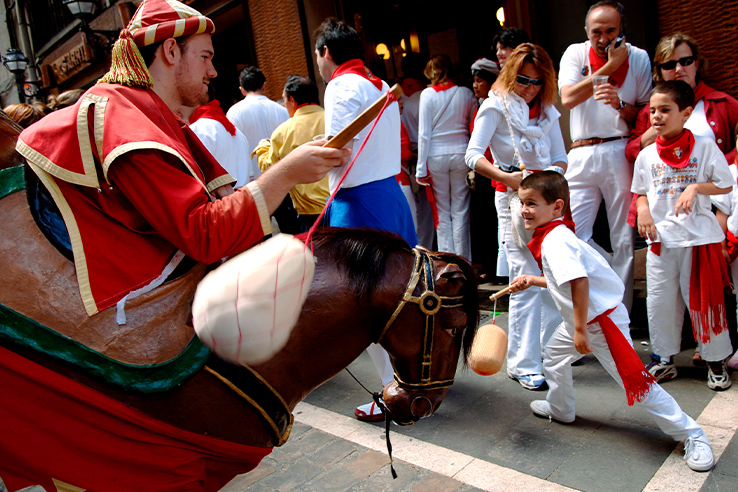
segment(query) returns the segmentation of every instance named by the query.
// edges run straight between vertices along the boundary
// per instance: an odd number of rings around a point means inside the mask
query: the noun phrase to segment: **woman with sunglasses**
[[[509,200],[523,178],[519,168],[521,159],[528,170],[535,171],[557,166],[562,174],[567,167],[567,155],[559,123],[560,114],[554,106],[557,94],[557,87],[553,65],[549,55],[539,46],[524,42],[511,53],[485,101],[479,109],[465,158],[467,165],[478,173],[505,184],[508,191],[496,193],[497,212],[511,280],[523,274],[540,275],[540,269],[527,247],[519,247],[512,238],[512,227]],[[530,390],[542,390],[546,388],[541,362],[542,348],[559,323],[560,318],[550,295],[545,289],[533,288],[513,294],[510,298],[509,311],[508,376]],[[484,157],[484,151],[489,145],[495,164]]]
[[[695,93],[695,106],[691,116],[685,125],[693,134],[713,138],[730,163],[735,162],[736,152],[736,144],[733,132],[738,122],[738,102],[732,97],[708,86],[701,80],[706,67],[706,61],[700,52],[696,42],[692,37],[681,33],[676,33],[661,39],[656,48],[654,60],[653,79],[655,83],[671,80],[683,80],[693,88]],[[656,141],[656,133],[649,122],[650,106],[647,104],[640,112],[626,148],[626,156],[631,162],[635,161],[640,150]]]
[[[436,55],[427,62],[424,74],[431,82],[431,87],[424,89],[421,94],[419,106],[418,157],[416,172],[417,182],[424,186],[431,186],[437,207],[438,219],[436,230],[439,250],[456,254],[471,262],[471,248],[469,218],[470,190],[466,184],[467,168],[464,161],[464,155],[469,139],[469,127],[478,103],[470,89],[458,86],[453,82],[454,66],[448,55]]]

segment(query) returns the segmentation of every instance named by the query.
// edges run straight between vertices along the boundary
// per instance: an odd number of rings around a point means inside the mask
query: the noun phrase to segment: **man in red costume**
[[[319,181],[329,169],[346,161],[348,151],[322,148],[319,142],[299,148],[255,182],[233,193],[231,184],[234,180],[213,159],[189,128],[172,113],[181,106],[198,106],[208,102],[208,83],[217,74],[213,66],[212,21],[177,1],[144,0],[114,50],[111,70],[72,107],[59,112],[20,135],[17,147],[49,191],[60,210],[69,232],[80,290],[87,313],[93,315],[118,303],[119,324],[123,319],[124,301],[159,285],[184,255],[203,263],[211,263],[244,250],[271,232],[269,216],[295,184]]]

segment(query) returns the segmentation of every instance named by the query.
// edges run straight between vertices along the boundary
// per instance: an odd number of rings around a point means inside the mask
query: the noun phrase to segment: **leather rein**
[[[408,382],[401,380],[396,371],[394,377],[398,385],[404,389],[412,391],[445,389],[449,387],[454,383],[454,378],[442,380],[431,380],[433,342],[435,323],[435,314],[439,312],[441,308],[457,308],[463,306],[463,296],[441,296],[436,293],[433,274],[433,269],[430,261],[431,257],[437,260],[437,257],[429,255],[425,249],[414,248],[415,260],[412,274],[402,299],[377,339],[376,343],[380,343],[407,303],[416,303],[425,317],[425,324],[423,342],[423,353],[420,372],[421,377],[419,382]],[[414,296],[413,294],[421,278],[424,278],[425,289],[420,296]]]

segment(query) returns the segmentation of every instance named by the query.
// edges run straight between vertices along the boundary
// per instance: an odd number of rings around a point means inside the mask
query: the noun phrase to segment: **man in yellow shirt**
[[[254,152],[258,159],[260,169],[263,171],[285,157],[294,149],[303,143],[311,141],[315,136],[323,134],[325,130],[324,110],[319,104],[319,95],[317,86],[310,78],[302,76],[289,76],[283,91],[283,98],[290,118],[275,129],[270,139],[262,139]],[[289,191],[295,208],[299,215],[298,222],[300,232],[305,232],[310,228],[325,205],[329,192],[327,175],[320,181],[309,184],[299,184]]]

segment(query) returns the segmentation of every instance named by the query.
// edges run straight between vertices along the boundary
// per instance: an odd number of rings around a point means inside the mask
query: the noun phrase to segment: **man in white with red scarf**
[[[400,138],[401,134],[399,106],[391,103],[381,116],[371,136],[336,195],[326,215],[329,225],[339,227],[364,227],[388,231],[400,235],[411,246],[418,244],[409,206],[395,177],[401,170]],[[370,72],[361,59],[363,53],[361,39],[353,28],[335,19],[328,19],[321,24],[316,33],[315,49],[320,73],[327,86],[324,99],[325,107],[326,135],[335,136],[382,95],[389,91],[389,86]],[[376,344],[372,344],[367,350],[377,368],[384,387],[393,380],[393,370],[386,351]],[[362,420],[381,420],[383,415],[375,403],[369,403],[356,409],[355,416]],[[341,166],[328,173],[331,194],[335,191],[346,167]],[[352,160],[372,126],[368,125],[353,140]]]
[[[601,201],[605,201],[613,251],[611,265],[626,287],[623,302],[629,309],[632,303],[634,236],[633,229],[627,222],[631,196],[629,192],[633,169],[625,155],[625,148],[639,108],[648,102],[651,80],[650,63],[648,53],[625,42],[622,38],[625,31],[625,15],[623,6],[614,0],[604,0],[594,4],[587,13],[585,28],[589,41],[568,46],[561,60],[558,84],[563,105],[571,110],[570,123],[572,146],[568,156],[569,166],[565,175],[570,185],[572,217],[575,223],[577,236],[599,249],[592,240],[593,226]],[[593,76],[609,76],[609,83],[601,85],[594,91]]]

